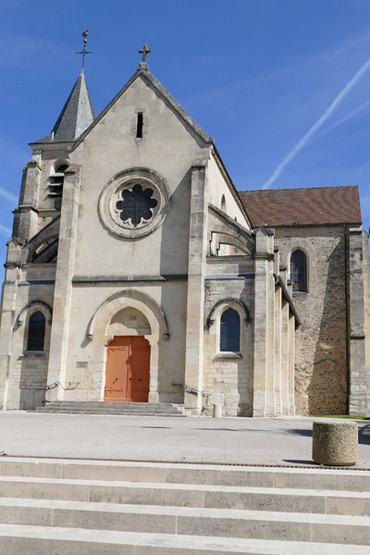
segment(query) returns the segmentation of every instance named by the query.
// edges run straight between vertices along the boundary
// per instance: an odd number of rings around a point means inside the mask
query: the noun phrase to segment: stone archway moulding
[[[48,239],[50,239],[59,235],[60,216],[58,216],[47,225],[30,240],[24,247],[22,254],[22,263],[27,263],[32,261],[32,255],[40,245]]]
[[[48,323],[51,324],[52,314],[52,310],[50,306],[46,303],[42,301],[36,300],[29,303],[29,304],[22,308],[16,320],[16,327],[20,327],[24,322],[30,310],[34,312],[38,310],[42,312],[48,319]]]
[[[169,332],[166,317],[160,306],[149,296],[139,291],[133,290],[124,290],[114,294],[104,301],[98,308],[91,319],[87,331],[87,337],[90,342],[97,337],[106,336],[108,326],[114,315],[126,308],[134,308],[141,312],[147,319],[151,328],[151,335],[147,338],[151,344],[157,344],[161,338],[167,340],[169,337]],[[108,341],[111,338],[107,337]]]
[[[222,311],[228,308],[232,308],[236,309],[240,312],[244,313],[244,320],[246,324],[250,324],[251,320],[249,311],[247,307],[241,300],[231,297],[227,297],[216,302],[206,318],[205,329],[208,330],[214,322],[217,314]]]

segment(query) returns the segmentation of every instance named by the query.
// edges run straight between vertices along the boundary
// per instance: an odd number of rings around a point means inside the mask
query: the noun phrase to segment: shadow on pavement
[[[317,464],[312,460],[297,460],[291,459],[293,460],[287,459],[283,459],[283,462],[288,463],[294,465],[314,466],[318,467],[317,466]]]
[[[362,444],[366,445],[370,445],[370,424],[366,424],[366,425],[359,427],[359,443]]]
[[[298,435],[306,437],[312,437],[312,430],[302,429],[289,429],[291,430],[286,430],[286,433],[294,435]]]

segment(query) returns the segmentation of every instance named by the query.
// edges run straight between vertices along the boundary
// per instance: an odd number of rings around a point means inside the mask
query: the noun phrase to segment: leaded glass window
[[[307,292],[307,258],[304,252],[300,250],[296,250],[291,257],[291,277],[293,289],[294,292]]]
[[[27,351],[43,351],[44,346],[45,328],[45,316],[39,311],[32,314],[29,320],[28,333]]]
[[[220,352],[240,352],[240,317],[237,311],[230,308],[223,312],[221,317],[220,328]]]

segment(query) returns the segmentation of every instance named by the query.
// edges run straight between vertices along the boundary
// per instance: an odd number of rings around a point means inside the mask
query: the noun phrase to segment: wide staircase
[[[2,457],[0,463],[0,553],[8,555],[52,554],[79,555],[191,555],[254,554],[307,555],[318,554],[353,555],[370,553],[370,472],[358,470],[337,470],[314,468],[259,467],[195,464],[16,458]]]
[[[87,402],[53,401],[36,408],[36,412],[53,413],[88,414],[102,414],[148,416],[184,416],[184,410],[183,405],[171,403],[157,403],[123,402]]]

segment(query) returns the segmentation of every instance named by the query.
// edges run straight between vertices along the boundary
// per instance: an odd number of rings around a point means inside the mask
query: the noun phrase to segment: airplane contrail
[[[279,164],[268,180],[263,184],[262,189],[268,189],[276,180],[285,168],[295,157],[306,144],[309,140],[318,130],[331,115],[367,70],[370,66],[370,57],[361,68],[357,72],[354,76],[339,93],[327,109],[315,123],[290,151],[286,157]]]

